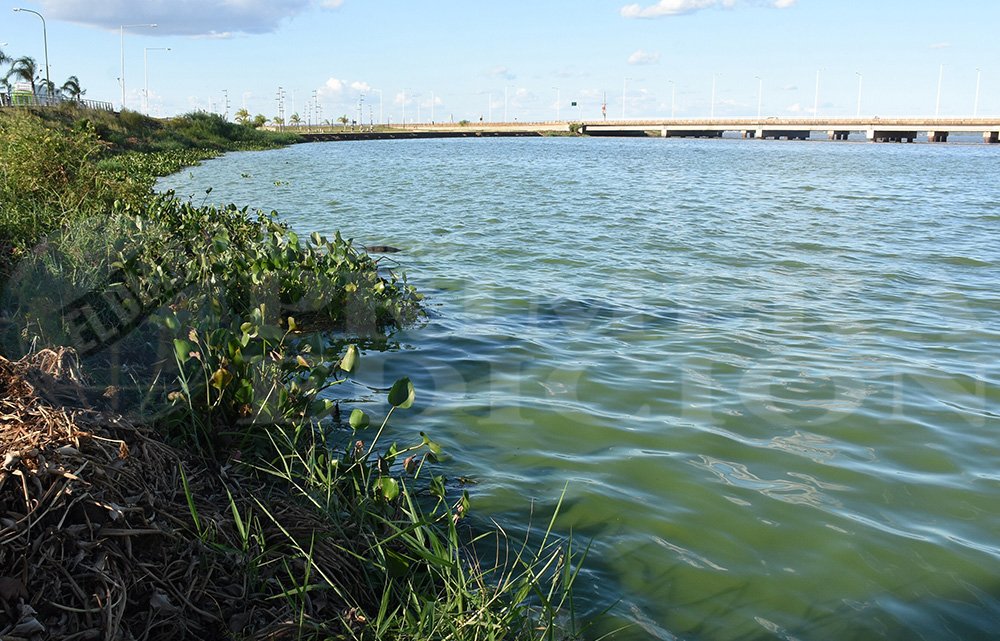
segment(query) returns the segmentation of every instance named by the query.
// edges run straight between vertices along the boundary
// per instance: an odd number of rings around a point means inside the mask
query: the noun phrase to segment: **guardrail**
[[[63,105],[72,105],[94,110],[115,111],[113,103],[86,99],[71,99],[52,96],[46,96],[0,93],[0,108],[35,107],[57,107]]]

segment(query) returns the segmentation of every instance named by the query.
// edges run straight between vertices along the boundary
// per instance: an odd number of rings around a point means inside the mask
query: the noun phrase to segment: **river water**
[[[365,352],[358,382],[374,389],[409,375],[417,388],[417,404],[393,423],[401,442],[424,430],[451,454],[444,473],[471,478],[472,510],[517,534],[545,524],[565,486],[566,496],[556,529],[593,544],[578,583],[579,613],[611,610],[586,632],[592,638],[626,624],[616,639],[858,639],[1000,639],[1000,155],[1000,148],[983,145],[897,145],[775,141],[548,138],[387,141],[306,144],[271,152],[230,154],[162,181],[161,187],[211,200],[278,210],[295,228],[403,248],[393,259],[427,297],[429,320],[395,334],[390,350]]]

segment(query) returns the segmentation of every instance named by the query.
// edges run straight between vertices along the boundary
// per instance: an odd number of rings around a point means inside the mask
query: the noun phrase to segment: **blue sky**
[[[224,112],[224,90],[228,91],[230,115],[243,106],[253,113],[276,116],[278,86],[285,90],[285,116],[297,111],[304,120],[315,114],[314,91],[324,118],[357,117],[361,95],[363,119],[401,121],[405,103],[406,119],[437,120],[508,120],[599,119],[606,94],[608,118],[624,117],[692,117],[757,115],[759,92],[763,116],[811,116],[814,110],[819,73],[819,116],[854,116],[861,87],[861,114],[881,117],[915,115],[972,116],[979,84],[978,115],[1000,115],[1000,0],[641,0],[507,1],[391,0],[0,0],[0,42],[8,55],[31,55],[43,64],[41,20],[14,7],[36,10],[46,18],[52,80],[57,84],[77,74],[89,98],[121,103],[121,25],[159,24],[157,28],[131,27],[124,30],[127,106],[141,110],[145,73],[148,68],[150,112],[166,116],[198,109]]]

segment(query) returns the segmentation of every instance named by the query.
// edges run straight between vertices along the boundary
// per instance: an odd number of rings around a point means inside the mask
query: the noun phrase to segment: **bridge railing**
[[[0,93],[0,108],[33,107],[58,107],[62,105],[73,105],[88,109],[108,111],[115,111],[113,104],[109,102],[84,99],[73,99],[55,96]]]

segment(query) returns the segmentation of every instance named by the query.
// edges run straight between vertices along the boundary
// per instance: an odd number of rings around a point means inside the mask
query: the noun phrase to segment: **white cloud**
[[[763,4],[774,8],[783,9],[794,6],[798,0],[664,0],[660,0],[654,4],[645,6],[635,3],[623,6],[620,11],[621,15],[626,18],[654,18],[687,14],[710,8],[733,8],[740,4]]]
[[[322,87],[317,90],[319,95],[325,97],[339,95],[344,90],[344,82],[334,77],[329,77]]]
[[[121,25],[156,23],[158,28],[142,30],[152,35],[226,36],[239,33],[258,34],[277,31],[283,21],[305,12],[312,7],[338,8],[344,0],[93,0],[40,0],[46,17],[118,31]]]
[[[815,115],[816,109],[812,106],[806,107],[797,102],[785,108],[788,113]],[[829,106],[829,103],[824,103],[819,106],[821,107],[825,107]]]
[[[626,62],[631,65],[646,65],[658,63],[660,59],[660,54],[657,52],[647,52],[640,49],[632,53]]]
[[[371,92],[371,87],[367,82],[361,81],[355,81],[351,83],[350,88],[355,91],[362,92]]]

